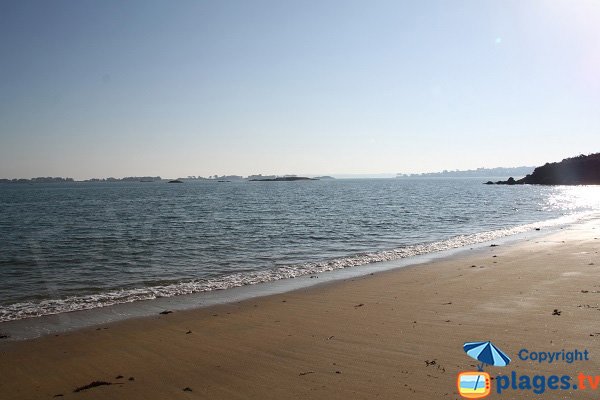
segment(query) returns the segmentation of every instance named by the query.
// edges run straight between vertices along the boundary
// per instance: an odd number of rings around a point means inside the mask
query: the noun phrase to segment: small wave
[[[269,270],[237,273],[211,279],[201,279],[184,282],[131,289],[125,289],[90,295],[72,296],[61,299],[52,299],[35,302],[22,302],[0,307],[0,322],[16,320],[68,312],[86,310],[137,301],[219,290],[286,279],[385,261],[390,261],[467,246],[533,230],[537,228],[548,227],[572,223],[587,216],[592,213],[580,213],[542,222],[474,234],[457,236],[446,240],[408,246],[390,250],[358,254],[346,257],[332,259],[319,262],[311,262],[279,267]]]

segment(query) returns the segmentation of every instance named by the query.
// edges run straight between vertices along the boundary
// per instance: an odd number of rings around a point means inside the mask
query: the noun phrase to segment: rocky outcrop
[[[563,185],[595,185],[600,184],[600,152],[588,155],[582,155],[575,157],[565,159],[560,162],[549,163],[537,168],[530,174],[521,179],[517,180],[511,177],[506,181],[499,181],[495,184],[504,184],[508,185],[521,184]]]

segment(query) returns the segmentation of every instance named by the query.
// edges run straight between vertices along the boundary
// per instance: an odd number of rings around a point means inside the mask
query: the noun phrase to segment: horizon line
[[[480,167],[473,169],[446,169],[439,171],[409,172],[403,172],[355,173],[327,173],[317,174],[313,173],[299,174],[290,173],[284,174],[267,174],[263,173],[243,175],[233,174],[214,174],[206,176],[198,175],[190,175],[174,177],[166,177],[162,175],[138,175],[134,174],[117,176],[75,178],[68,176],[45,176],[41,175],[26,177],[10,177],[8,178],[0,177],[0,181],[5,180],[13,181],[18,180],[47,179],[68,179],[77,182],[81,182],[93,180],[100,180],[115,179],[120,180],[130,178],[158,178],[162,180],[179,179],[215,180],[225,177],[238,177],[245,179],[255,176],[261,176],[266,177],[270,176],[281,177],[289,176],[308,177],[312,178],[319,177],[332,177],[338,179],[367,178],[389,178],[417,176],[419,175],[470,172],[503,169],[537,168],[534,166],[526,166],[504,167]]]

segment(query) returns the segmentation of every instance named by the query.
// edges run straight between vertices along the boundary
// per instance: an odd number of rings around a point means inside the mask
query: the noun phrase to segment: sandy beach
[[[455,378],[460,371],[475,370],[475,362],[462,351],[463,342],[491,340],[513,359],[507,368],[490,367],[485,370],[493,377],[500,373],[537,374],[593,374],[600,371],[600,255],[600,220],[591,220],[546,235],[543,231],[517,243],[470,250],[433,262],[238,303],[126,321],[28,341],[0,343],[0,397],[7,399],[334,399],[416,399],[459,398]],[[519,360],[517,353],[525,347],[531,351],[590,350],[590,361],[550,364]],[[589,390],[573,392],[546,390],[542,398],[597,398],[599,394]],[[530,390],[498,394],[493,391],[490,398],[540,398]],[[89,388],[84,387],[93,382],[111,383]]]

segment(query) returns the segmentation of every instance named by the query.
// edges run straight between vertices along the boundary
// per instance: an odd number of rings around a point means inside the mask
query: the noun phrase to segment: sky
[[[264,0],[166,1],[13,0],[0,2],[0,178],[47,176],[83,178],[158,175],[165,177],[224,174],[361,174],[408,173],[486,167],[533,166],[575,155],[600,152],[600,0],[535,1],[442,1]]]

